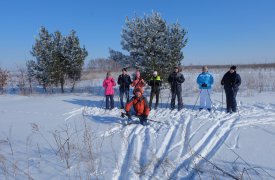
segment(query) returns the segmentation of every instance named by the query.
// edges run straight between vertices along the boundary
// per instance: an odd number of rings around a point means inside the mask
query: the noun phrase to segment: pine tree
[[[39,34],[39,37],[34,41],[36,41],[34,46],[32,48],[31,54],[35,57],[36,57],[37,62],[35,67],[36,73],[36,78],[40,84],[42,84],[45,91],[46,91],[47,86],[50,84],[51,80],[51,67],[50,69],[52,53],[53,49],[52,42],[52,37],[46,29],[45,27],[41,27]]]
[[[109,53],[110,55],[109,59],[113,60],[121,66],[124,67],[130,67],[134,66],[133,61],[132,61],[130,56],[127,56],[122,53],[118,51],[112,50],[114,49],[109,49]]]
[[[166,80],[171,70],[175,65],[180,66],[183,58],[182,48],[186,46],[187,40],[185,39],[186,31],[181,28],[179,24],[172,24],[171,26],[167,25],[166,21],[157,13],[153,12],[150,16],[146,15],[142,18],[136,17],[132,19],[126,18],[125,26],[122,30],[122,39],[121,44],[123,49],[129,52],[131,58],[128,58],[128,61],[133,61],[128,64],[132,64],[140,70],[144,78],[148,80],[153,70],[157,70],[164,80]]]
[[[73,85],[71,91],[73,91],[75,86],[76,81],[80,79],[81,77],[82,68],[84,63],[85,58],[88,56],[88,53],[84,46],[82,49],[80,46],[79,39],[76,35],[76,33],[75,31],[71,31],[70,35],[67,37],[65,39],[64,55],[65,57],[68,61],[67,68],[67,72],[68,78],[72,81]]]
[[[65,37],[62,36],[61,32],[57,31],[53,34],[49,34],[45,27],[41,27],[39,34],[39,38],[36,39],[36,42],[32,49],[31,54],[36,57],[37,63],[31,66],[35,68],[35,76],[39,83],[43,84],[44,89],[46,90],[46,87],[55,85],[56,87],[60,83],[62,93],[64,93],[64,85],[67,78],[73,81],[73,86],[72,91],[74,88],[75,82],[80,79],[81,75],[82,68],[84,61],[88,54],[85,48],[81,48],[78,37],[76,36],[76,32],[72,31],[69,36]]]

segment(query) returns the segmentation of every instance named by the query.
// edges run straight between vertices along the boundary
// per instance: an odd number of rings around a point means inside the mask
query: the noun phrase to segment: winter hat
[[[230,67],[230,69],[235,70],[236,70],[237,67],[234,65]]]
[[[153,76],[157,76],[158,73],[156,72],[158,71],[154,71],[153,74]]]
[[[202,69],[204,71],[208,71],[208,67],[207,66],[203,66]]]
[[[136,71],[136,77],[139,78],[140,76],[140,72],[138,71]]]
[[[142,92],[140,88],[136,88],[135,91],[135,95],[138,91],[139,92],[142,94]]]
[[[179,67],[178,66],[174,66],[174,69],[179,69]]]
[[[111,76],[111,72],[109,71],[108,71],[106,76],[109,77]]]

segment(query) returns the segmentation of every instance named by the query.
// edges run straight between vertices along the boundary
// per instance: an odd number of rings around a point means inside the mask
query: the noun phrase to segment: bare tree
[[[34,60],[30,60],[26,62],[27,72],[27,80],[29,84],[29,90],[31,94],[32,92],[32,84],[35,79],[35,74],[36,76],[35,72],[36,73],[35,69],[36,65]]]
[[[0,91],[2,95],[4,91],[4,87],[7,85],[8,75],[9,72],[6,70],[0,68]]]
[[[18,81],[17,87],[18,86],[21,93],[22,94],[26,94],[26,88],[27,76],[27,72],[25,67],[23,67],[17,66],[17,72],[16,76]]]

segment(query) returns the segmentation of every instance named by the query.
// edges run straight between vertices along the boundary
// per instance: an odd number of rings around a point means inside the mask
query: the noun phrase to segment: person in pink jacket
[[[103,87],[105,88],[106,104],[106,109],[113,109],[114,107],[114,88],[112,87],[116,86],[115,80],[114,80],[112,76],[111,78],[111,73],[109,72],[108,71],[105,79],[103,82]]]

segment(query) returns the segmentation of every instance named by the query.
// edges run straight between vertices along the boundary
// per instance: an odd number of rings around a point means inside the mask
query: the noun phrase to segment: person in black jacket
[[[119,92],[120,92],[119,94],[121,106],[121,107],[119,108],[124,109],[123,97],[125,93],[125,95],[128,103],[129,99],[129,94],[130,86],[131,82],[132,84],[130,76],[127,73],[127,69],[125,68],[122,69],[122,73],[123,74],[119,75],[117,83],[120,85],[119,88]]]
[[[182,88],[181,86],[185,79],[182,73],[179,72],[179,67],[175,66],[177,67],[174,67],[174,72],[169,75],[168,82],[170,83],[171,87],[171,92],[172,96],[171,101],[171,108],[172,110],[175,109],[175,99],[177,95],[178,103],[178,110],[181,110],[183,107],[182,93]]]
[[[155,94],[156,96],[156,101],[154,109],[155,107],[155,110],[158,106],[159,99],[160,89],[160,88],[162,84],[162,82],[160,76],[159,77],[157,71],[155,71],[154,70],[153,75],[149,82],[149,86],[151,86],[151,91],[150,96],[149,107],[151,110],[152,101]]]
[[[231,66],[229,71],[225,73],[221,81],[221,85],[223,85],[225,90],[226,97],[227,111],[228,113],[235,112],[236,112],[237,109],[236,96],[239,89],[239,87],[241,84],[241,78],[239,74],[237,74],[236,70],[236,66]]]

